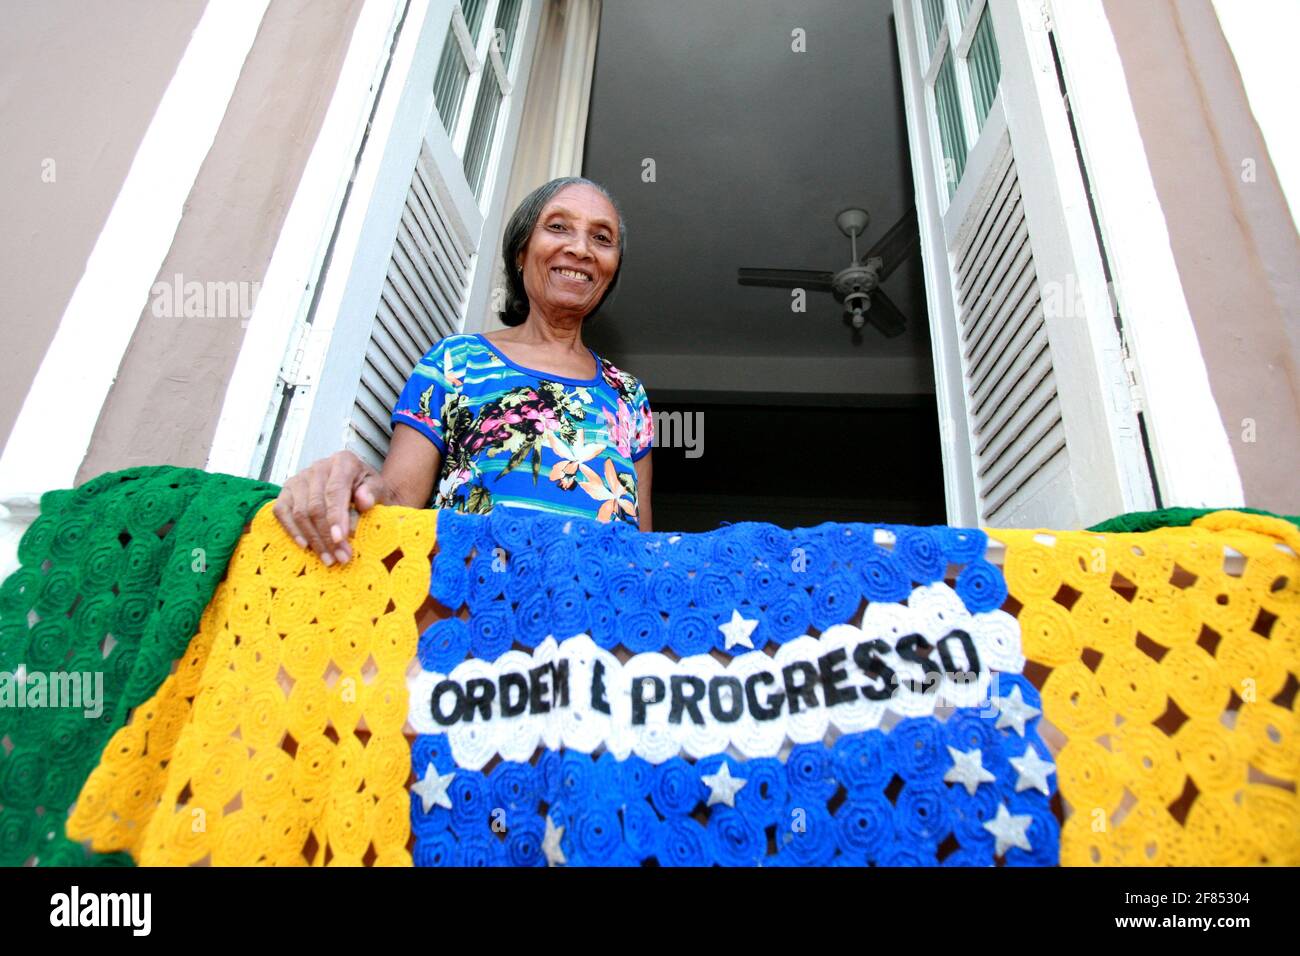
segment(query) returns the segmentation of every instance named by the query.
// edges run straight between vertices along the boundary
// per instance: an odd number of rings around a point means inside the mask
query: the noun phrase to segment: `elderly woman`
[[[312,547],[326,565],[348,561],[355,515],[377,504],[436,507],[484,515],[500,505],[633,524],[650,531],[652,413],[642,383],[583,344],[582,328],[617,285],[626,246],[626,231],[618,208],[603,187],[579,176],[548,181],[526,197],[510,218],[502,241],[508,288],[501,332],[450,335],[433,346],[415,367],[392,411],[392,442],[380,473],[346,450],[314,463],[286,481],[272,510],[301,547]]]

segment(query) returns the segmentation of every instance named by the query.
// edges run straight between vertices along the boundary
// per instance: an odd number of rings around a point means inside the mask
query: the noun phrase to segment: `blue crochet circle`
[[[656,857],[662,867],[692,867],[707,866],[714,861],[709,831],[691,817],[676,816],[668,819],[662,832],[660,849]]]
[[[953,822],[949,812],[948,788],[941,783],[925,782],[909,782],[904,785],[895,801],[895,827],[901,841],[936,847],[944,840],[952,828]]]
[[[499,807],[508,811],[536,812],[540,796],[540,774],[531,764],[508,761],[502,761],[492,772],[489,777],[493,809]]]
[[[463,558],[444,552],[434,556],[430,587],[430,594],[447,608],[454,609],[465,603],[469,592],[469,576]]]
[[[642,799],[630,799],[623,804],[621,812],[624,840],[630,852],[641,860],[656,856],[660,851],[662,844],[663,823],[649,803]]]
[[[921,782],[940,779],[951,764],[941,725],[932,718],[918,718],[905,719],[897,724],[888,735],[894,765],[904,780]]]
[[[470,630],[463,620],[453,617],[437,621],[424,631],[420,638],[418,646],[418,656],[422,667],[427,671],[446,674],[465,659],[470,648],[471,640]]]
[[[976,560],[967,564],[959,574],[956,583],[956,591],[966,607],[972,614],[995,610],[1001,607],[1007,596],[1007,586],[1001,571],[986,560]]]
[[[575,635],[588,632],[590,627],[586,594],[579,585],[571,582],[554,588],[551,594],[551,632],[557,640],[564,640]]]
[[[621,612],[619,622],[619,638],[622,645],[634,653],[642,653],[661,650],[665,645],[663,622],[657,611],[643,608]]]
[[[846,571],[834,571],[816,584],[812,592],[810,622],[818,631],[823,631],[834,625],[844,623],[854,615],[858,608],[861,596],[861,590],[857,582]]]
[[[752,820],[733,808],[719,805],[712,807],[707,827],[711,838],[711,844],[720,864],[727,866],[751,866],[760,865],[766,855],[767,845],[765,833]]]
[[[588,601],[587,606],[590,635],[595,643],[603,649],[612,650],[618,645],[620,636],[617,613],[613,605],[607,600],[593,597]]]
[[[743,775],[747,783],[736,795],[736,808],[748,816],[757,826],[763,828],[780,823],[788,792],[787,775],[785,765],[775,758],[759,758],[745,762]]]
[[[514,616],[506,602],[496,602],[478,610],[470,616],[470,646],[474,656],[491,662],[511,648],[514,640]]]
[[[947,558],[942,540],[931,529],[903,526],[897,531],[894,554],[912,580],[919,584],[926,585],[942,579],[947,568]]]
[[[838,784],[834,777],[829,751],[822,743],[811,743],[794,746],[786,762],[787,777],[791,800],[826,802],[835,794]]]
[[[884,549],[874,545],[854,563],[862,580],[863,594],[871,601],[896,603],[907,598],[911,592],[911,585],[900,564]]]
[[[881,792],[851,797],[843,803],[835,813],[837,843],[843,852],[850,855],[860,854],[864,860],[875,860],[888,851],[894,840],[894,808]]]
[[[776,840],[779,857],[784,858],[782,862],[797,866],[824,866],[831,862],[836,851],[836,824],[824,804],[800,802],[792,794],[788,799],[781,822],[776,824]]]
[[[421,867],[439,867],[456,865],[457,855],[457,841],[450,831],[444,830],[428,834],[416,840],[413,856],[414,865]]]
[[[713,617],[700,610],[693,608],[681,608],[671,613],[668,624],[668,644],[677,655],[684,657],[707,653],[717,642],[714,635],[721,636]]]
[[[795,587],[790,589],[786,594],[768,605],[764,618],[756,632],[760,630],[764,632],[764,637],[774,642],[783,644],[807,632],[811,614],[811,604],[807,595],[801,588]]]
[[[666,817],[676,814],[688,814],[707,796],[696,768],[679,756],[674,756],[658,766],[651,792],[651,798],[656,809]]]
[[[528,515],[520,513],[518,508],[494,507],[488,516],[494,540],[511,553],[528,547],[530,543],[531,524]]]
[[[692,596],[691,580],[684,571],[676,567],[668,567],[656,571],[649,579],[647,591],[650,603],[655,609],[671,612],[686,608],[690,604]]]
[[[879,792],[888,782],[894,773],[885,735],[877,731],[865,731],[859,733],[843,735],[837,739],[832,749],[832,758],[837,776],[851,794]]]
[[[979,528],[961,528],[940,526],[935,529],[940,538],[949,563],[964,564],[981,559],[985,555],[987,544],[987,534]]]

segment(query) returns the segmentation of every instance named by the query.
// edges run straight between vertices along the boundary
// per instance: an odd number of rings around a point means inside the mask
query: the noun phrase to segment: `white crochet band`
[[[512,649],[493,662],[469,657],[446,674],[422,671],[410,679],[409,723],[418,734],[446,734],[456,763],[466,769],[480,769],[498,754],[504,760],[528,761],[539,745],[591,753],[604,746],[620,760],[634,753],[655,764],[681,753],[697,758],[733,749],[748,758],[777,756],[785,745],[821,741],[831,728],[847,734],[879,727],[887,717],[927,716],[939,706],[976,707],[988,700],[994,672],[1020,673],[1024,666],[1018,621],[1002,610],[970,614],[950,586],[938,583],[914,589],[906,604],[871,603],[858,626],[835,625],[816,637],[805,635],[781,645],[774,654],[748,652],[723,663],[708,653],[676,660],[657,652],[637,654],[624,663],[584,634],[559,642],[549,636],[530,652]]]

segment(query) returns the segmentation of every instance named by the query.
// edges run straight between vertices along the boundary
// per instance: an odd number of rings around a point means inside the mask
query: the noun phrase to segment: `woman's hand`
[[[351,552],[348,538],[356,528],[351,508],[354,503],[359,512],[365,512],[374,505],[393,503],[394,495],[385,478],[350,451],[340,451],[311,465],[285,482],[272,510],[279,521],[300,546],[313,548],[326,566],[348,562]]]

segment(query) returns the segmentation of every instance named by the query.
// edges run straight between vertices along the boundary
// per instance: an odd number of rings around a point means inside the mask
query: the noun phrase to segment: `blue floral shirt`
[[[425,435],[442,453],[442,464],[432,506],[468,513],[489,513],[496,504],[611,521],[639,522],[635,463],[651,451],[653,436],[652,412],[642,382],[591,351],[599,372],[587,381],[519,367],[480,333],[450,335],[433,346],[416,365],[394,407],[390,423],[407,425]]]

